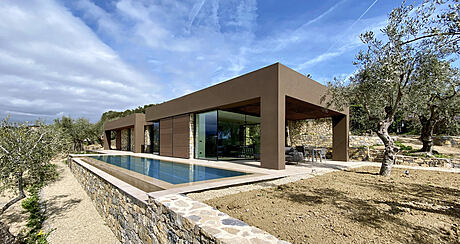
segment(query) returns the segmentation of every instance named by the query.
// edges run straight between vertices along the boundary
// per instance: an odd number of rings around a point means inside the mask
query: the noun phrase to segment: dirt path
[[[55,162],[58,167],[60,178],[57,182],[51,184],[44,188],[42,192],[42,199],[46,201],[46,210],[48,218],[45,222],[45,231],[55,229],[47,239],[51,243],[119,243],[115,236],[98,213],[90,199],[77,181],[73,176],[69,169],[62,161]]]

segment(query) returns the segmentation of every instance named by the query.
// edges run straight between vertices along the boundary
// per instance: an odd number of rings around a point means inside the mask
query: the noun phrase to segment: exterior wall
[[[115,144],[116,142],[116,150],[123,150],[120,148],[122,148],[121,144],[122,144],[121,134],[121,130],[117,130],[116,133],[116,137],[115,142],[116,140]]]
[[[168,118],[160,120],[160,155],[163,156],[173,156],[173,137],[172,133],[173,127],[173,122],[172,118]]]
[[[104,150],[110,150],[111,148],[111,132],[109,131],[104,131],[103,138],[103,142]]]
[[[186,115],[176,116],[173,119],[173,157],[188,158],[189,158],[189,146],[190,133],[190,116],[191,115],[187,114]]]
[[[191,199],[182,195],[170,195],[159,198],[147,198],[143,200],[124,191],[117,184],[123,185],[124,183],[113,177],[102,172],[102,176],[94,173],[94,169],[82,162],[77,162],[69,157],[69,168],[93,202],[96,209],[121,243],[235,243],[286,243],[259,229],[248,225],[241,221],[233,218],[203,203]],[[134,188],[125,184],[129,190]]]
[[[120,135],[117,135],[117,143],[116,150],[127,150],[132,151],[138,153],[142,152],[142,148],[144,143],[144,133],[143,131],[146,124],[145,115],[140,113],[135,113],[137,114],[132,114],[115,120],[109,121],[104,124],[104,129],[105,133],[110,133],[111,131],[115,131],[118,133],[120,130],[123,135],[120,136],[123,138],[119,138]],[[128,148],[128,139],[126,133],[127,128],[131,128],[131,142],[130,146],[132,147]],[[118,144],[118,140],[124,140],[120,141],[120,145]]]
[[[134,152],[137,145],[135,144],[137,144],[135,138],[135,132],[134,128],[130,128],[129,131],[130,129],[130,134],[129,132],[130,138],[130,143],[131,141],[130,145],[131,145],[130,151],[133,151]]]

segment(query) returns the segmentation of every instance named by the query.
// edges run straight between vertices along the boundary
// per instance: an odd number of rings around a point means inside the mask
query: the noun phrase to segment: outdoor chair
[[[326,148],[316,148],[318,149],[313,149],[313,154],[314,160],[312,157],[312,162],[316,160],[316,157],[319,157],[320,162],[322,162],[323,158],[326,162],[326,155],[327,151]]]

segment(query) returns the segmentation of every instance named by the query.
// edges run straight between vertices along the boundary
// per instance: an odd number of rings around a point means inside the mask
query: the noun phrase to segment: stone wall
[[[128,129],[122,129],[121,132],[121,150],[126,151],[128,151]]]
[[[329,117],[324,119],[310,120],[292,121],[288,121],[287,124],[288,135],[287,141],[288,145],[295,146],[303,145],[310,146],[332,148],[332,121]],[[361,136],[349,135],[349,143],[350,147],[372,146],[377,145],[383,145],[380,139],[376,136]]]
[[[434,140],[434,144],[438,146],[446,146],[460,148],[460,136],[435,136],[433,142]]]
[[[69,158],[68,163],[72,172],[92,200],[97,210],[106,222],[120,242],[125,243],[255,243],[287,243],[277,239],[268,233],[229,216],[205,204],[182,195],[173,194],[158,198],[147,197],[147,193],[143,192],[96,168],[78,159]]]
[[[310,120],[292,121],[287,121],[287,127],[288,133],[287,144],[293,146],[305,145],[309,146],[322,147],[332,147],[332,121],[329,117],[325,119]]]

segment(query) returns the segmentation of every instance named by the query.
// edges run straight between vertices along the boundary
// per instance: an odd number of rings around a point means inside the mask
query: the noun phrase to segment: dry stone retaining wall
[[[132,195],[120,189],[124,188],[129,190],[134,188],[119,180],[81,161],[69,158],[68,162],[71,171],[92,200],[97,210],[117,237],[123,243],[226,243],[288,243],[279,240],[266,232],[231,217],[205,204],[182,195],[173,194],[157,198],[145,197],[141,199]],[[118,184],[124,187],[116,186]]]

